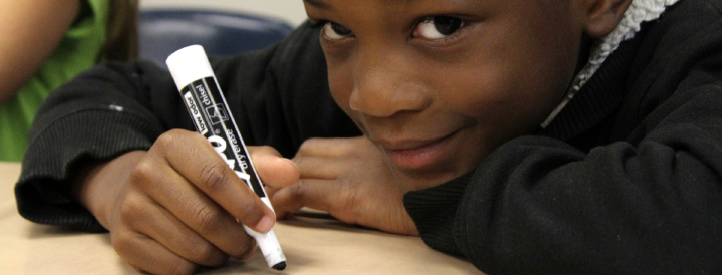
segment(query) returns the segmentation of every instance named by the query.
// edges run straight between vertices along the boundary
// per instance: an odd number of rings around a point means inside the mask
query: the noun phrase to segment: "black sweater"
[[[435,188],[406,194],[403,202],[425,242],[433,248],[466,257],[484,272],[495,274],[722,274],[722,0],[682,0],[656,21],[644,24],[634,39],[623,42],[548,127],[510,141],[496,150],[472,173]],[[38,112],[16,191],[19,213],[29,220],[41,223],[75,226],[88,231],[104,230],[86,210],[68,198],[66,180],[76,165],[92,160],[107,160],[128,151],[149,148],[159,134],[171,128],[193,129],[193,124],[167,71],[141,61],[127,64],[110,63],[88,71],[52,94]],[[284,42],[266,50],[232,58],[212,59],[213,67],[248,145],[271,145],[290,158],[305,139],[316,136],[353,136],[361,134],[350,119],[336,106],[329,93],[324,58],[318,43],[318,29],[303,25]]]

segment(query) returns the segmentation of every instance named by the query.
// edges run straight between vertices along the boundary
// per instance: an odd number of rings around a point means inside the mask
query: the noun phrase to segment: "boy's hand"
[[[118,254],[133,267],[146,272],[161,274],[191,274],[199,266],[217,266],[225,264],[229,256],[241,259],[252,255],[256,244],[244,231],[240,222],[259,232],[266,232],[272,228],[275,218],[271,211],[222,160],[203,136],[197,133],[184,130],[171,130],[160,136],[148,152],[139,151],[128,153],[110,162],[96,167],[77,185],[76,193],[83,203],[110,232],[112,245]],[[280,188],[297,182],[299,171],[290,160],[282,159],[276,151],[267,147],[253,149],[254,161],[264,182]],[[275,174],[267,171],[281,171]]]
[[[344,222],[379,229],[388,232],[411,235],[418,235],[416,227],[403,206],[402,197],[406,191],[413,189],[411,182],[398,175],[384,160],[382,153],[365,136],[355,138],[319,139],[308,139],[301,147],[293,160],[298,166],[301,172],[301,178],[295,185],[279,190],[267,189],[272,196],[272,203],[278,216],[282,217],[290,212],[305,207],[326,211],[336,218]]]

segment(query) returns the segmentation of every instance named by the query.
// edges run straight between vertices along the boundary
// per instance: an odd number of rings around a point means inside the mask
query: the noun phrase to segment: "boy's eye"
[[[454,33],[461,28],[464,24],[463,20],[455,17],[447,16],[429,16],[424,18],[419,22],[414,31],[414,36],[432,40],[441,39],[446,37]]]
[[[323,27],[322,31],[324,36],[329,39],[332,40],[339,40],[349,36],[353,34],[352,33],[351,31],[345,27],[339,24],[332,22],[326,22]]]

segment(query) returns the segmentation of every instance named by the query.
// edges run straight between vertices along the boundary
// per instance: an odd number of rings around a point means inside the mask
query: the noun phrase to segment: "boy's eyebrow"
[[[332,6],[322,0],[302,0],[307,3],[318,8],[328,8]],[[388,4],[401,3],[408,3],[416,1],[414,0],[384,0],[384,2]]]
[[[322,0],[302,0],[305,2],[315,7],[320,8],[329,8],[330,6],[330,5]]]

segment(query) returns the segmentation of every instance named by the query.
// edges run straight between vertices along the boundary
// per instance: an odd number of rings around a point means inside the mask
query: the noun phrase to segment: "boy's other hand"
[[[278,216],[282,217],[303,207],[326,211],[331,215],[344,222],[379,229],[387,232],[410,235],[418,235],[416,227],[403,206],[402,198],[405,192],[409,190],[412,183],[404,181],[384,160],[382,153],[364,136],[354,138],[312,139],[305,141],[293,160],[300,170],[300,180],[289,187],[277,190],[271,188],[272,202]]]
[[[139,270],[156,274],[189,274],[194,272],[198,266],[219,266],[225,264],[230,257],[242,259],[251,256],[255,248],[255,241],[245,233],[240,222],[259,232],[268,232],[275,222],[274,214],[226,164],[202,135],[187,130],[171,130],[160,136],[148,152],[131,152],[93,169],[76,185],[75,193],[83,203],[110,232],[112,245],[120,257]],[[263,147],[260,151],[271,155],[275,150]],[[280,181],[296,182],[292,175],[290,180],[281,176]],[[272,175],[266,175],[270,181],[279,181]],[[286,160],[291,169],[296,169],[290,162]]]

